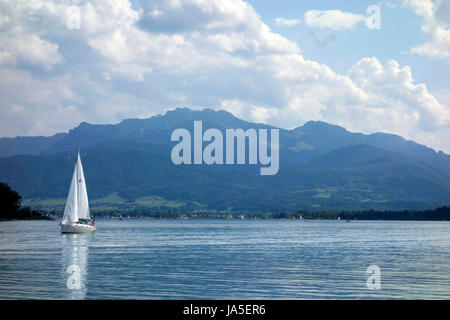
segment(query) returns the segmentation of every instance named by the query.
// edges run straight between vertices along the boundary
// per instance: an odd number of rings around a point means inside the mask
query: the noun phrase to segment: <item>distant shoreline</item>
[[[363,221],[450,221],[450,206],[444,206],[439,208],[424,210],[404,210],[400,211],[386,210],[382,211],[378,210],[326,210],[316,211],[300,210],[296,212],[243,212],[191,211],[187,212],[174,210],[153,210],[146,208],[140,208],[125,210],[107,210],[101,211],[91,210],[91,216],[96,219],[101,218],[107,218],[121,220],[141,218],[162,219],[188,219],[192,220],[199,219],[238,220],[339,220],[346,222],[358,220]],[[2,217],[1,221],[20,220],[56,220],[62,218],[62,210],[57,210],[39,211],[27,209],[23,213],[13,217]]]
[[[406,222],[404,221],[415,222],[425,221],[434,222],[450,222],[450,219],[445,219],[441,220],[437,219],[400,219],[396,218],[390,219],[385,218],[383,219],[373,219],[369,218],[363,219],[337,219],[315,218],[305,218],[301,219],[295,218],[276,218],[272,217],[264,218],[229,218],[231,219],[206,216],[200,217],[165,217],[159,218],[144,216],[125,218],[121,220],[117,217],[105,217],[101,216],[99,217],[95,217],[95,219],[110,220],[118,221],[137,220],[213,220],[236,221],[269,221],[267,220],[289,221],[339,221],[344,223],[362,221],[391,221]],[[25,218],[21,219],[17,218],[13,219],[0,219],[0,222],[17,221],[57,221],[59,217],[44,217],[46,216],[38,218]]]
[[[156,211],[143,208],[132,210],[91,211],[92,216],[97,219],[100,218],[107,218],[121,220],[141,218],[162,219],[191,219],[189,220],[202,219],[235,220],[330,220],[353,221],[357,220],[364,221],[450,221],[450,206],[439,207],[439,208],[420,211],[416,210],[391,211],[387,210],[383,211],[370,210],[336,211],[331,210],[315,211],[310,211],[302,210],[295,213],[277,212],[268,213],[260,212],[241,212],[237,213],[208,211],[198,212]],[[46,211],[42,216],[54,219],[62,218],[62,211]]]

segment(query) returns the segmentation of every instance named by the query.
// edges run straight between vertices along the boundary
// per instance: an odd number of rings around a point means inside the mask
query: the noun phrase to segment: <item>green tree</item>
[[[0,182],[0,218],[10,218],[16,216],[20,207],[21,200],[21,196],[15,191],[10,188],[8,184]]]

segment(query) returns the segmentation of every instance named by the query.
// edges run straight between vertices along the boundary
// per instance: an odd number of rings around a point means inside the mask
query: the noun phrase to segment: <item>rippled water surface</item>
[[[0,222],[0,298],[39,299],[344,299],[406,299],[450,299],[450,222],[288,221],[206,220],[158,220],[143,219],[122,221],[98,220],[98,229],[95,235],[60,235],[58,222],[36,221]],[[381,271],[381,290],[369,290],[366,286],[368,275],[365,271],[369,265],[378,265]]]

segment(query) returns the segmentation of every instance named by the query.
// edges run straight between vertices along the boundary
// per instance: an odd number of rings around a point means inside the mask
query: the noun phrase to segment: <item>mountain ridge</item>
[[[244,124],[244,127],[250,126],[278,128],[267,124],[249,122],[238,118],[228,111],[222,110],[216,110],[208,108],[200,110],[194,110],[185,107],[168,110],[164,115],[156,115],[149,118],[135,118],[125,119],[116,124],[93,124],[83,121],[77,126],[65,132],[60,132],[50,136],[27,136],[5,137],[0,137],[0,157],[5,157],[15,155],[21,155],[22,153],[8,152],[7,148],[5,148],[6,142],[12,143],[15,140],[30,139],[34,138],[45,139],[56,141],[69,135],[89,128],[89,130],[97,128],[114,130],[114,128],[126,128],[129,123],[133,123],[144,124],[158,121],[165,117],[174,120],[194,120],[192,116],[197,116],[196,120],[202,120],[203,116],[212,114],[223,117],[230,119],[237,120],[239,124]],[[320,127],[328,129],[332,128],[350,134],[356,134],[366,136],[364,137],[383,135],[388,136],[404,143],[412,143],[426,148],[435,153],[448,155],[441,151],[437,151],[427,146],[415,142],[411,140],[407,140],[398,135],[394,134],[379,132],[368,134],[348,131],[346,128],[333,124],[317,120],[308,120],[304,125],[289,129],[277,128],[283,131],[291,132],[307,130],[312,127],[316,129]]]

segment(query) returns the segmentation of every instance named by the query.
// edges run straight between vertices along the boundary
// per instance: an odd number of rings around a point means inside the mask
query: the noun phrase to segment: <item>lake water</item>
[[[334,221],[220,220],[161,220],[141,219],[123,221],[99,220],[96,235],[61,235],[57,221],[22,221],[0,222],[0,299],[31,299],[317,299],[450,299],[450,222]],[[369,290],[366,285],[368,275],[365,270],[371,265],[377,265],[381,271],[381,290]]]

